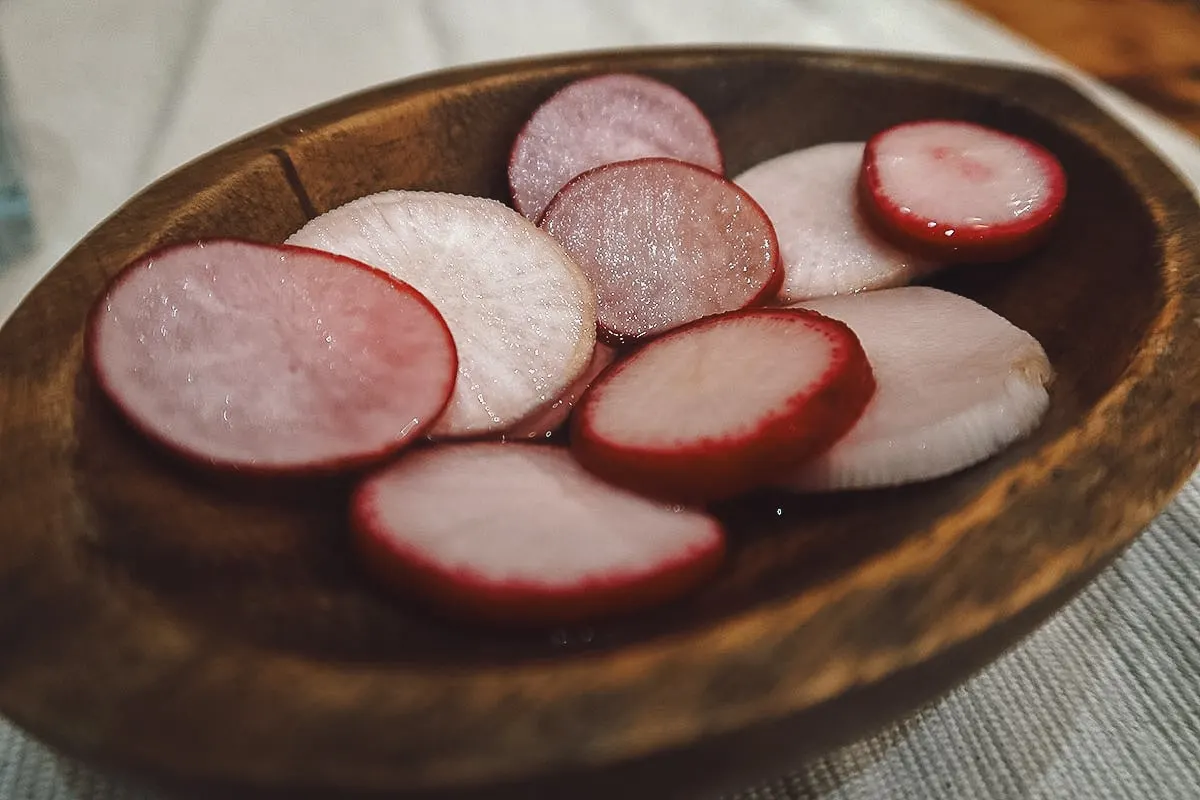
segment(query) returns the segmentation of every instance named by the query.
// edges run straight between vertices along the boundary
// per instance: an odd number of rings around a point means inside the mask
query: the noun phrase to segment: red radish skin
[[[390,456],[421,437],[443,411],[454,385],[457,362],[453,341],[443,318],[417,290],[359,262],[306,248],[266,245],[233,240],[215,240],[169,247],[143,257],[118,274],[89,315],[85,345],[86,358],[100,388],[136,430],[171,452],[204,467],[263,476],[324,474],[365,466]]]
[[[768,214],[779,239],[784,276],[778,299],[784,303],[902,285],[932,272],[940,265],[900,249],[881,237],[859,213],[856,187],[865,145],[861,142],[833,142],[793,151],[760,163],[735,178],[735,182],[749,193]]]
[[[498,435],[556,399],[586,370],[596,344],[595,293],[579,267],[555,240],[508,207],[494,200],[445,193],[395,190],[358,198],[310,221],[287,241],[352,257],[383,270],[416,288],[438,308],[452,332],[459,357],[459,372],[451,402],[429,433],[443,439]]]
[[[559,398],[548,408],[516,426],[504,435],[506,439],[515,441],[525,439],[544,439],[550,437],[564,426],[577,402],[587,388],[617,357],[618,350],[598,341],[591,363],[583,375]]]
[[[571,254],[589,278],[597,294],[597,318],[607,342],[620,343],[653,336],[704,317],[767,302],[776,296],[784,276],[775,231],[763,210],[744,190],[713,172],[674,159],[650,158],[605,165],[578,176],[560,191],[546,211],[541,224]]]
[[[516,138],[510,157],[508,172],[510,191],[516,209],[537,222],[556,193],[575,176],[604,164],[655,156],[676,158],[722,173],[723,162],[716,136],[706,116],[686,95],[665,83],[640,75],[617,73],[577,80],[558,91],[535,110]]]
[[[1067,181],[1062,165],[1047,149],[1031,141],[973,123],[950,120],[930,120],[902,124],[876,134],[867,142],[858,183],[860,207],[873,226],[896,245],[927,257],[962,263],[985,263],[1011,260],[1027,254],[1044,244],[1053,230],[1066,197]]]
[[[572,419],[571,451],[588,470],[611,482],[660,499],[697,503],[726,499],[771,483],[781,474],[819,456],[852,428],[875,391],[872,370],[856,337],[845,324],[811,312],[788,309],[750,309],[700,320],[654,340],[604,373],[586,392]]]
[[[722,563],[726,548],[721,524],[702,512],[663,505],[601,482],[582,469],[564,448],[527,444],[473,443],[439,446],[418,452],[367,478],[352,497],[351,518],[354,541],[365,568],[385,586],[401,594],[422,598],[447,614],[466,619],[521,626],[545,626],[583,622],[641,610],[680,597],[703,583]]]

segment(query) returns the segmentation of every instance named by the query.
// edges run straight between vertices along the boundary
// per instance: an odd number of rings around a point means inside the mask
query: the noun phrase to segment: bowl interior
[[[893,490],[810,497],[763,494],[719,509],[732,528],[730,560],[715,581],[685,601],[644,615],[585,628],[500,633],[441,620],[416,604],[381,594],[362,576],[345,548],[344,486],[317,486],[294,492],[235,491],[180,469],[145,446],[115,419],[80,372],[73,423],[80,441],[70,468],[91,525],[75,550],[129,592],[147,592],[171,611],[214,636],[321,661],[468,665],[577,656],[690,630],[821,586],[928,529],[932,522],[978,495],[993,477],[1065,434],[1118,380],[1163,303],[1155,225],[1139,194],[1110,161],[1059,123],[997,93],[914,75],[784,59],[733,59],[628,65],[677,86],[695,100],[715,124],[731,175],[787,150],[824,142],[863,139],[894,122],[929,117],[964,118],[1030,137],[1054,151],[1066,168],[1070,193],[1059,229],[1045,250],[1013,264],[950,269],[930,282],[980,301],[1038,338],[1057,371],[1049,414],[1035,435],[987,463],[940,481]],[[161,228],[160,241],[139,243],[139,249],[196,236],[238,235],[279,242],[310,216],[366,193],[395,187],[472,193],[507,200],[505,169],[508,150],[519,127],[536,105],[564,83],[598,67],[586,65],[517,71],[389,99],[385,90],[279,126],[291,139],[248,168],[206,189],[207,199]]]

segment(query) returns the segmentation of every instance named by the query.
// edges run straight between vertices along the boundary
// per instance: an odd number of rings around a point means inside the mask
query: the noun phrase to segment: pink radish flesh
[[[791,473],[781,484],[809,491],[890,486],[942,476],[979,462],[1030,433],[1040,421],[1050,402],[1046,387],[1052,377],[1051,365],[1038,341],[1003,318],[970,299],[928,287],[906,287],[853,296],[812,301],[801,306],[846,323],[856,333],[873,365],[878,390],[856,425],[823,456]]]
[[[556,241],[510,209],[493,200],[431,192],[391,191],[360,198],[310,221],[287,241],[346,255],[379,268],[416,287],[437,307],[450,327],[459,354],[459,374],[450,404],[431,432],[436,436],[451,437],[498,433],[556,400],[587,367],[595,344],[595,295],[584,274]]]
[[[510,440],[547,438],[562,427],[569,417],[575,404],[594,379],[606,369],[616,358],[617,350],[598,341],[591,363],[583,375],[559,398],[546,409],[537,413],[531,418],[520,423],[504,435]]]
[[[932,271],[937,263],[901,250],[878,235],[858,213],[856,187],[865,145],[857,142],[839,142],[819,145],[787,153],[758,164],[734,180],[764,208],[778,236],[785,271],[779,299],[789,302],[901,285]]]
[[[859,184],[864,212],[884,235],[901,246],[938,257],[960,261],[1001,261],[1025,254],[1043,242],[1058,216],[1066,195],[1066,179],[1062,167],[1052,154],[1034,142],[967,122],[935,120],[902,124],[875,135],[867,144]]]
[[[556,196],[543,218],[542,227],[559,240],[585,271],[597,293],[597,319],[610,336],[620,339],[654,335],[702,317],[745,307],[773,297],[783,277],[775,234],[764,212],[742,189],[709,171],[671,159],[642,159],[603,166],[577,177]]]
[[[365,480],[352,501],[352,519],[356,542],[368,569],[396,590],[417,594],[452,613],[508,623],[541,624],[572,622],[633,610],[676,597],[698,584],[718,566],[724,554],[724,535],[718,522],[703,513],[662,505],[601,482],[583,470],[564,449],[536,445],[480,443],[438,446],[405,458]]]
[[[536,109],[516,139],[510,158],[509,179],[514,204],[519,211],[536,222],[557,192],[576,175],[605,164],[651,156],[675,157],[720,173],[724,169],[717,139],[707,118],[684,94],[664,83],[640,75],[610,74],[576,81],[559,91]]]
[[[775,480],[780,473],[820,454],[852,427],[874,390],[871,368],[856,338],[844,324],[811,313],[785,309],[753,309],[707,318],[656,339],[606,372],[585,395],[573,418],[571,449],[583,465],[605,479],[654,496],[692,502],[730,497]]]
[[[354,261],[310,250],[225,240],[172,247],[141,259],[119,275],[96,306],[90,321],[87,352],[99,384],[134,426],[154,440],[197,462],[224,468],[270,473],[325,471],[370,461],[393,453],[424,432],[444,408],[454,383],[457,359],[450,333],[436,310],[412,288]]]

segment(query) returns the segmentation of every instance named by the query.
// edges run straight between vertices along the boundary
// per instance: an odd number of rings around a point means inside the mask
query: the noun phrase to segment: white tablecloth
[[[6,63],[43,241],[28,259],[0,270],[0,321],[67,248],[135,191],[178,164],[249,130],[341,94],[427,70],[469,62],[559,51],[645,44],[736,42],[811,45],[940,54],[1055,66],[1048,57],[955,4],[933,0],[408,0],[0,0],[0,55]],[[883,733],[810,764],[796,763],[794,775],[744,793],[744,800],[786,798],[1164,798],[1200,798],[1200,484],[1194,481],[1115,566],[1032,637],[959,690]],[[0,800],[85,800],[147,796],[56,756],[0,720]],[[1200,182],[1200,150],[1194,140],[1123,98],[1073,76],[1145,136],[1195,183]]]

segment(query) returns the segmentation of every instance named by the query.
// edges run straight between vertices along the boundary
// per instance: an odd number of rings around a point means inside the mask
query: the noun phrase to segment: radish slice
[[[903,285],[934,270],[937,263],[900,250],[879,236],[859,214],[855,189],[865,146],[857,142],[839,142],[819,145],[787,153],[756,165],[734,180],[760,204],[769,217],[778,236],[785,273],[778,298],[787,304],[807,299]]]
[[[572,423],[572,450],[585,467],[611,482],[659,497],[689,502],[727,498],[777,479],[780,473],[822,453],[853,426],[874,390],[871,368],[854,334],[844,324],[811,313],[787,309],[754,309],[704,319],[659,338],[607,371],[585,394]]]
[[[1044,242],[1058,216],[1066,194],[1066,175],[1056,158],[1044,148],[1028,140],[967,122],[934,120],[899,125],[875,135],[866,146],[859,183],[863,211],[883,234],[900,246],[940,258],[962,262],[1004,261],[1026,254]]]
[[[456,614],[506,623],[551,624],[575,622],[638,609],[679,596],[700,583],[718,567],[724,555],[724,535],[718,521],[700,512],[662,505],[604,483],[589,475],[563,449],[535,445],[474,443],[433,448],[411,455],[364,481],[352,500],[352,527],[366,566],[388,586],[412,592]]]
[[[591,362],[584,374],[559,398],[548,408],[516,426],[505,434],[505,438],[512,440],[547,438],[562,427],[569,417],[573,408],[580,397],[592,382],[616,359],[617,351],[613,348],[598,342]]]
[[[595,296],[584,274],[555,241],[512,210],[493,200],[432,192],[389,191],[357,199],[312,220],[287,241],[353,257],[384,270],[420,290],[444,316],[457,346],[460,370],[450,405],[431,431],[435,436],[454,437],[500,432],[559,397],[588,365],[595,343]]]
[[[573,177],[603,164],[654,156],[670,157],[693,163],[719,173],[724,169],[716,135],[704,113],[685,95],[665,83],[642,76],[618,73],[584,79],[565,86],[536,109],[517,137],[510,157],[508,174],[514,206],[529,218],[537,221],[556,193]]]
[[[609,164],[576,177],[556,196],[543,217],[542,227],[560,241],[582,267],[597,291],[597,318],[610,337],[618,340],[654,335],[708,315],[742,308],[774,296],[783,277],[775,234],[763,210],[741,188],[709,171],[676,160],[655,158]]]
[[[907,287],[841,298],[826,298],[801,306],[844,322],[857,334],[874,368],[878,390],[857,424],[824,455],[789,475],[783,484],[802,491],[892,486],[946,475],[983,460],[1034,430],[1048,407],[1047,387],[1053,371],[1039,342],[989,309],[963,297],[929,287]]]
[[[135,427],[150,438],[193,461],[219,468],[271,474],[324,472],[358,465],[390,455],[424,432],[445,407],[455,381],[456,359],[452,338],[440,315],[415,289],[361,263],[302,248],[220,240],[172,247],[142,258],[120,273],[94,308],[87,329],[86,353],[99,385]]]

